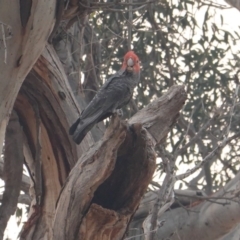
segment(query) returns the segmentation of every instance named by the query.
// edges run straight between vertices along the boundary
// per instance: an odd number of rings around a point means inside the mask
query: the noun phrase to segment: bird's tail
[[[86,135],[99,120],[100,117],[101,119],[102,112],[99,112],[99,113],[85,119],[78,118],[74,124],[70,127],[69,132],[70,135],[73,135],[73,140],[78,144],[80,144],[82,140],[83,140]]]
[[[78,118],[75,123],[73,123],[71,127],[69,129],[69,134],[72,135],[73,135],[73,134],[75,131],[80,121],[80,118]]]

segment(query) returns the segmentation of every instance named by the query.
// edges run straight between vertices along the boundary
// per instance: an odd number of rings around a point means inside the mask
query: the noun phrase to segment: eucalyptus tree
[[[146,2],[130,1],[126,2],[68,1],[51,1],[47,3],[35,0],[26,2],[2,1],[0,5],[0,57],[1,86],[0,91],[0,136],[4,159],[0,172],[5,184],[0,211],[0,232],[2,237],[9,218],[15,211],[18,202],[28,203],[29,207],[28,221],[24,225],[20,235],[21,239],[148,239],[222,239],[238,234],[234,230],[239,222],[238,203],[239,108],[238,53],[239,33],[225,28],[223,16],[217,12],[224,6],[206,1],[150,1]],[[118,70],[123,56],[130,49],[134,50],[141,60],[141,80],[128,106],[123,109],[123,120],[115,116],[97,125],[85,138],[79,146],[74,143],[68,133],[69,128],[109,75]],[[29,177],[23,174],[23,165],[27,168]]]

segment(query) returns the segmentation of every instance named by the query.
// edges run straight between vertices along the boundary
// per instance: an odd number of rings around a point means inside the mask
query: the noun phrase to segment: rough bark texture
[[[185,200],[181,201],[180,207],[174,208],[168,211],[160,217],[158,219],[159,226],[157,230],[156,239],[164,240],[167,239],[176,240],[180,239],[184,240],[193,239],[201,240],[199,239],[209,240],[216,239],[229,240],[239,236],[237,227],[240,220],[238,212],[239,213],[240,208],[238,203],[240,186],[239,183],[240,174],[238,173],[236,177],[227,184],[223,189],[211,196],[203,196],[201,197],[199,192],[191,193],[184,190],[180,190],[176,192],[176,197],[185,196],[189,199],[192,198],[193,203],[189,203]],[[144,220],[144,225],[147,225],[151,219],[151,215],[149,215],[151,204],[157,196],[156,194],[148,193],[141,203],[138,210],[135,215],[129,228],[131,235],[133,240],[145,240],[142,228]],[[233,232],[229,233],[232,228]],[[160,224],[161,221],[163,225]]]
[[[2,205],[0,209],[0,238],[1,238],[8,219],[15,209],[20,189],[27,193],[30,181],[23,178],[21,183],[20,173],[22,169],[23,155],[31,177],[30,197],[31,201],[29,217],[21,233],[21,239],[109,239],[123,239],[133,216],[152,176],[155,166],[155,156],[153,148],[156,144],[162,143],[178,117],[178,113],[187,97],[183,86],[173,86],[162,98],[158,99],[137,113],[126,123],[114,117],[103,139],[89,149],[92,144],[101,137],[102,132],[89,133],[80,146],[76,146],[68,135],[68,128],[76,119],[84,106],[83,94],[87,103],[93,96],[93,92],[83,93],[79,75],[83,48],[87,48],[86,55],[87,74],[83,85],[88,88],[98,90],[98,71],[95,67],[101,64],[99,57],[100,45],[94,32],[87,20],[87,15],[92,12],[88,1],[71,1],[55,0],[46,1],[32,0],[24,1],[2,0],[0,4],[0,122],[0,151],[2,149],[7,123],[12,111],[18,115],[19,122],[15,122],[19,131],[14,131],[14,137],[7,131],[6,137],[5,166],[2,174],[0,165],[0,176],[6,175],[6,189],[2,197]],[[238,202],[239,192],[239,174],[223,190],[212,197],[233,198],[235,202],[222,199],[219,204],[200,201],[198,205],[170,210],[157,221],[166,223],[157,230],[157,239],[202,239],[206,240],[219,239],[237,239],[239,235],[239,206]],[[146,211],[139,210],[129,230],[129,235],[133,235],[132,228],[142,228],[142,220],[149,214],[149,206]],[[239,9],[239,1],[229,0],[225,1]],[[131,239],[143,239],[143,235],[139,236]],[[227,234],[234,227],[236,232]],[[68,29],[68,41],[66,41],[66,29]],[[12,129],[12,121],[7,128]],[[147,224],[151,216],[144,222]]]
[[[1,39],[6,40],[6,48],[1,40],[0,55],[3,60],[0,64],[1,79],[0,96],[0,116],[0,148],[2,148],[7,124],[10,113],[14,109],[19,118],[18,124],[22,129],[22,138],[17,148],[19,157],[23,155],[30,174],[31,181],[30,194],[32,200],[28,219],[20,235],[20,239],[123,239],[131,219],[139,204],[141,198],[144,194],[155,170],[155,155],[153,147],[163,141],[171,127],[175,122],[186,98],[186,94],[182,86],[175,86],[165,95],[140,112],[127,123],[113,117],[112,121],[103,138],[89,150],[89,148],[102,134],[96,134],[93,138],[90,132],[79,146],[76,146],[68,135],[68,129],[78,116],[84,105],[73,88],[78,85],[79,77],[72,77],[72,70],[79,71],[78,59],[79,55],[72,54],[75,50],[69,50],[67,55],[62,51],[57,51],[57,43],[62,44],[61,40],[65,38],[66,30],[70,28],[77,19],[86,24],[78,33],[80,27],[71,29],[88,43],[88,38],[92,36],[92,31],[85,18],[91,11],[88,7],[88,1],[68,1],[66,6],[62,0],[40,1],[35,0],[15,2],[11,0],[0,2],[0,13]],[[88,77],[89,82],[85,82],[86,86],[96,87],[97,75],[93,67],[101,61],[87,56],[88,67],[92,69]],[[6,215],[12,214],[16,204],[21,184],[20,178],[16,178],[17,184],[14,202]],[[101,48],[96,44],[95,48],[89,47],[96,52]],[[3,203],[8,189],[6,180],[6,190],[3,196]],[[93,94],[87,94],[86,99],[90,100]],[[2,230],[6,227],[6,220],[4,220]]]
[[[172,240],[179,239],[179,237],[184,240],[191,239],[195,239],[197,240],[204,239],[208,240],[213,239],[217,239],[221,237],[226,234],[240,222],[240,218],[238,213],[240,209],[239,205],[237,201],[238,197],[239,188],[238,184],[228,188],[228,193],[221,191],[214,195],[216,198],[220,196],[226,198],[236,200],[236,202],[232,201],[231,200],[231,204],[227,199],[218,200],[214,203],[210,202],[203,202],[196,206],[188,209],[179,208],[175,210],[167,212],[162,218],[158,219],[160,221],[166,218],[166,225],[165,225],[157,231],[158,239],[165,239],[170,236]],[[180,219],[185,219],[184,221],[180,221]],[[174,228],[170,226],[174,226]]]
[[[0,105],[0,151],[1,153],[5,132],[6,126],[8,122],[9,114],[11,111],[17,95],[22,83],[43,50],[54,23],[54,17],[56,0],[44,1],[33,0],[24,4],[23,1],[19,1],[9,0],[3,0],[0,4],[0,25],[3,26],[4,31],[1,31],[1,39],[4,39],[3,32],[5,33],[6,49],[4,47],[0,47],[1,64],[0,65],[1,78],[0,101],[6,103]]]
[[[80,159],[73,169],[68,178],[60,196],[57,208],[53,231],[53,239],[122,239],[124,233],[131,217],[138,205],[141,197],[144,193],[155,169],[155,158],[154,151],[150,145],[146,142],[146,132],[139,126],[128,129],[127,125],[114,118],[103,139]],[[91,223],[91,230],[85,227]],[[99,230],[101,226],[100,234],[96,234]],[[67,224],[64,219],[68,219]],[[141,181],[141,185],[137,184]]]
[[[15,106],[15,108],[21,118],[25,135],[25,158],[34,183],[34,191],[33,196],[37,194],[36,189],[43,189],[39,192],[41,201],[33,200],[32,207],[29,216],[30,221],[25,226],[22,233],[22,238],[37,238],[44,235],[49,240],[49,230],[54,216],[55,206],[61,187],[65,180],[70,170],[74,165],[77,158],[75,147],[68,135],[68,129],[69,123],[76,115],[74,106],[76,106],[72,99],[70,90],[61,68],[54,63],[54,61],[48,63],[47,59],[52,60],[51,55],[51,47],[37,62],[33,70],[26,79],[19,93]],[[41,128],[41,161],[42,169],[36,168],[38,153],[38,128]],[[42,175],[42,181],[37,181],[36,177],[40,174]],[[39,214],[43,212],[49,214]]]
[[[129,121],[130,124],[138,123],[142,124],[144,128],[146,128],[153,138],[153,141],[157,144],[161,143],[165,138],[172,127],[176,121],[179,115],[179,112],[185,102],[187,96],[183,86],[172,86],[168,92],[164,95],[151,103],[146,107],[140,111],[137,112]]]
[[[68,135],[68,127],[76,118],[79,111],[78,105],[72,94],[62,67],[56,56],[52,47],[47,46],[44,52],[35,65],[33,70],[26,79],[19,93],[15,106],[20,118],[25,133],[24,150],[25,158],[31,173],[34,184],[34,191],[31,195],[36,196],[36,189],[42,189],[40,199],[33,199],[28,221],[25,225],[21,235],[21,239],[37,239],[41,238],[50,239],[73,239],[77,236],[82,236],[91,239],[91,233],[85,229],[84,225],[96,220],[89,218],[95,213],[94,208],[100,208],[108,214],[102,218],[106,218],[110,212],[116,214],[115,222],[118,217],[122,219],[122,229],[118,226],[105,236],[112,240],[114,235],[117,239],[121,239],[138,204],[147,187],[154,169],[153,152],[147,157],[143,152],[137,153],[137,149],[143,150],[148,149],[156,144],[151,135],[159,142],[164,138],[175,120],[186,98],[186,94],[182,86],[175,86],[164,96],[148,107],[148,115],[139,113],[134,121],[129,121],[132,126],[128,129],[123,123],[118,123],[121,128],[115,130],[111,126],[109,131],[112,135],[112,139],[104,143],[109,147],[97,151],[99,155],[95,156],[94,152],[101,143],[85,155],[87,148],[92,141],[90,133],[77,149]],[[38,137],[39,128],[41,128],[41,172],[36,168]],[[85,156],[85,162],[92,153],[95,157],[93,163],[84,165],[84,169],[78,171]],[[59,199],[55,216],[55,206],[62,184],[65,186]],[[149,163],[150,167],[142,169],[141,158]],[[124,135],[129,136],[125,139],[119,139],[120,130],[125,131]],[[112,153],[112,157],[102,158],[102,164],[99,156],[105,156],[105,152]],[[66,201],[63,196],[70,197],[68,183],[74,196]],[[42,174],[42,182],[37,182],[34,176]],[[142,122],[151,134],[141,130]],[[54,219],[54,234],[51,233],[51,226]],[[65,184],[64,183],[69,172],[73,168],[72,172]],[[118,152],[118,158],[111,152],[112,147],[116,153]],[[153,116],[162,109],[165,113]],[[143,133],[145,137],[142,144],[140,137]],[[157,137],[150,131],[154,127]],[[77,156],[82,156],[75,166]],[[162,127],[156,128],[157,121]],[[125,143],[117,150],[123,140]],[[91,228],[93,233],[99,230]],[[68,218],[69,226],[64,220]],[[70,186],[74,180],[78,182]],[[119,189],[119,181],[123,184]],[[85,178],[83,173],[87,174],[87,180]],[[133,156],[134,151],[139,155]],[[95,226],[99,227],[97,221]],[[107,179],[107,176],[114,176]],[[149,146],[144,148],[145,144]],[[108,195],[112,192],[112,196]]]
[[[142,129],[141,121],[145,123],[151,131],[159,121],[163,121],[164,126],[163,128],[155,129],[155,133],[161,136],[157,139],[160,141],[165,137],[169,128],[176,119],[178,113],[176,110],[181,108],[186,98],[183,87],[173,86],[166,95],[141,111],[142,112],[148,111],[148,115],[140,113],[135,119],[134,123],[130,121],[131,125],[129,127],[115,119],[108,129],[102,141],[84,155],[79,160],[71,172],[59,198],[53,230],[53,239],[101,239],[96,233],[103,222],[111,216],[109,221],[114,223],[120,217],[122,222],[120,225],[113,225],[110,230],[108,225],[102,226],[101,231],[103,239],[122,239],[123,234],[143,195],[152,176],[154,169],[154,152],[153,147],[155,143],[149,138],[146,130]],[[165,113],[155,118],[153,118],[160,106],[167,111],[168,106],[170,106],[168,113],[168,121],[164,121],[166,117]],[[95,212],[99,207],[103,213],[106,208],[105,214],[100,218],[96,218]],[[99,224],[91,224],[91,230],[87,229],[85,225],[90,223],[96,220]],[[115,211],[115,221],[111,214]],[[149,122],[144,118],[151,119]],[[173,105],[169,104],[173,101]],[[118,214],[121,213],[121,218]]]
[[[131,127],[127,127],[124,123],[116,121],[115,125],[111,126],[104,140],[83,156],[92,141],[90,134],[86,137],[81,145],[77,148],[68,135],[68,127],[76,118],[80,110],[76,101],[73,96],[64,71],[52,47],[48,45],[22,86],[15,104],[15,109],[20,118],[24,133],[24,154],[27,165],[30,171],[33,184],[30,194],[33,198],[29,215],[29,219],[22,230],[21,239],[37,239],[41,238],[48,239],[76,239],[75,236],[90,240],[101,224],[103,226],[106,218],[113,223],[117,221],[119,225],[112,224],[116,227],[107,230],[108,224],[101,228],[103,232],[103,239],[121,239],[127,229],[128,224],[138,205],[151,179],[155,167],[153,146],[164,138],[175,120],[186,98],[183,87],[175,86],[164,96],[143,110],[130,121]],[[103,212],[102,219],[96,218],[95,214],[98,207]],[[55,216],[55,205],[63,183],[64,187],[58,201],[58,205]],[[142,129],[142,122],[151,134]],[[64,185],[66,178],[73,167],[72,173]],[[86,227],[90,222],[92,227],[90,232]],[[154,117],[162,108],[165,112]],[[42,181],[35,179],[38,175],[42,175]],[[68,183],[72,190],[72,196],[68,191]],[[53,236],[51,230],[52,222],[54,220]],[[154,132],[159,137],[156,137],[150,129],[156,128]],[[82,156],[75,166],[77,156]],[[70,197],[69,204],[63,197]],[[155,128],[158,120],[161,127]],[[106,146],[102,149],[98,149],[102,144]],[[94,160],[87,160],[92,155]],[[70,186],[76,179],[77,183]],[[98,154],[94,155],[95,148]],[[104,157],[107,153],[111,156]],[[65,219],[69,219],[67,225]],[[36,168],[40,164],[41,168]]]

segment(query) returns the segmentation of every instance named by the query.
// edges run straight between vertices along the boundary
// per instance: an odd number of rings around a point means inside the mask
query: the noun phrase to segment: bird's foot
[[[118,117],[121,118],[123,117],[123,113],[122,109],[117,109],[114,111],[115,115],[116,113]]]

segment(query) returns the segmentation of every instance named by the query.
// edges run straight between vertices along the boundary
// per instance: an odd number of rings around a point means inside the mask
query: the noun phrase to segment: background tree
[[[20,184],[23,162],[27,168],[31,179],[29,217],[21,232],[21,239],[123,239],[124,235],[128,239],[171,239],[233,239],[239,220],[238,192],[239,116],[238,53],[235,46],[239,44],[239,33],[224,29],[224,18],[214,12],[223,6],[208,1],[184,1],[116,2],[61,1],[44,3],[36,1],[23,2],[3,1],[0,5],[1,42],[0,55],[2,60],[0,64],[1,80],[0,137],[4,152],[3,177],[6,183],[0,210],[0,232],[2,237],[9,217],[16,210],[17,198],[23,202],[23,194],[19,195],[20,188],[28,196],[28,178]],[[142,68],[141,81],[130,105],[124,109],[124,117],[129,118],[134,115],[127,123],[133,124],[136,140],[124,123],[115,118],[110,122],[98,124],[84,140],[80,146],[76,146],[68,136],[68,127],[77,117],[79,113],[92,98],[104,79],[119,68],[121,58],[131,46],[141,59]],[[153,144],[159,160],[155,177],[152,181],[147,194],[128,229],[128,225],[151,179],[155,166]],[[182,85],[186,86],[188,96],[182,112],[178,114],[186,97]],[[140,228],[145,217],[144,234]],[[4,143],[5,130],[10,116],[9,122]],[[100,141],[89,150],[90,145],[99,140]],[[191,170],[181,175],[183,168]],[[106,124],[108,129],[102,139]],[[172,204],[172,209],[163,214]],[[142,131],[141,124],[147,129]],[[158,189],[157,194],[151,190]]]

